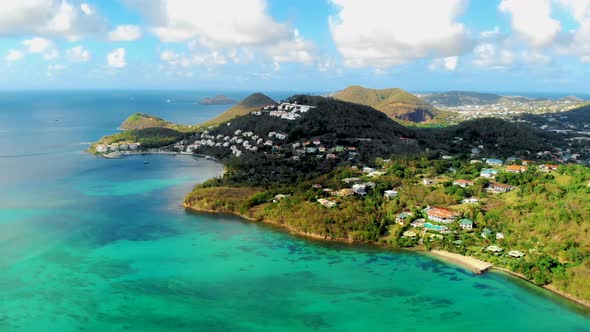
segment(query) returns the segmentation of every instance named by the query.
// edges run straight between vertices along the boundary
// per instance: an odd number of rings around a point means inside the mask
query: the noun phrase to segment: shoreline
[[[505,268],[493,266],[492,271],[502,274],[507,274],[511,276],[527,282],[529,284],[548,291],[562,298],[570,301],[577,305],[581,306],[586,310],[590,310],[590,301],[586,300],[580,299],[572,295],[562,291],[556,288],[550,284],[540,286],[535,284],[529,280],[523,275]]]
[[[579,307],[586,311],[590,311],[590,301],[577,298],[572,295],[559,290],[549,284],[541,286],[535,284],[523,275],[509,270],[505,268],[493,266],[493,264],[480,260],[474,257],[457,254],[442,250],[433,250],[429,251],[418,247],[401,248],[400,249],[419,253],[423,255],[443,261],[449,264],[453,264],[469,270],[475,274],[481,274],[488,272],[504,273],[526,282],[530,285],[546,290]],[[373,242],[363,242],[342,238],[330,238],[316,234],[302,232],[288,225],[267,219],[258,220],[246,215],[236,212],[223,212],[212,210],[196,209],[183,202],[183,207],[187,210],[194,213],[221,214],[231,215],[255,223],[261,223],[276,227],[280,227],[293,235],[303,237],[308,239],[349,244],[367,244],[382,248],[387,248],[386,246]]]
[[[433,250],[429,251],[419,247],[400,248],[400,249],[415,252],[453,264],[468,269],[476,274],[481,274],[485,272],[495,272],[504,273],[526,282],[530,285],[549,291],[551,293],[571,302],[575,305],[582,307],[586,311],[590,311],[590,300],[579,299],[572,295],[559,290],[549,284],[541,286],[535,284],[523,275],[505,268],[494,266],[490,263],[478,259],[474,257],[457,254],[441,250]],[[194,213],[225,214],[241,218],[250,222],[257,223],[259,222],[286,230],[291,234],[313,240],[351,244],[367,244],[382,248],[388,248],[384,245],[373,242],[361,242],[346,238],[330,238],[317,234],[304,232],[296,229],[286,224],[267,219],[258,220],[244,214],[229,211],[223,212],[212,210],[196,209],[183,202],[182,206],[187,210]],[[121,153],[121,157],[132,155],[159,154],[168,155],[189,155],[207,159],[223,165],[221,161],[214,157],[206,155],[183,152],[161,151],[139,151]],[[102,154],[97,154],[103,158],[110,158]]]
[[[127,156],[144,155],[174,155],[193,156],[202,158],[213,161],[220,164],[224,164],[220,160],[214,157],[207,155],[199,154],[184,152],[162,151],[140,151],[132,152],[126,151],[128,152],[121,152],[115,156],[110,156],[110,154],[106,154],[98,153],[96,155],[103,158],[108,159],[119,159],[123,158]]]

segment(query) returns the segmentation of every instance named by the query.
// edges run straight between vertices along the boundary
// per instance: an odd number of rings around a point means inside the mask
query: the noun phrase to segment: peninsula
[[[263,101],[243,112],[226,114],[215,122],[193,127],[156,148],[164,150],[209,155],[220,160],[226,167],[225,175],[200,184],[184,199],[184,206],[189,210],[235,214],[251,220],[278,224],[295,233],[328,240],[371,243],[396,248],[413,248],[448,252],[447,259],[456,260],[464,256],[483,271],[491,265],[512,272],[540,286],[546,286],[585,305],[590,304],[590,236],[590,170],[587,166],[590,150],[570,135],[559,135],[524,124],[521,120],[477,119],[442,128],[419,128],[400,125],[386,114],[369,106],[330,98],[299,95],[274,104],[257,94],[255,99]],[[578,123],[590,122],[588,112]],[[108,136],[102,140],[115,144]],[[136,130],[133,135],[144,132]]]

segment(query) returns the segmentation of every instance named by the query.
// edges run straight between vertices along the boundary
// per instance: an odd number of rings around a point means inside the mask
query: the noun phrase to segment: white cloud
[[[492,39],[497,38],[500,34],[501,33],[499,27],[497,26],[496,25],[493,29],[480,32],[480,37],[483,39]]]
[[[330,0],[338,9],[338,13],[329,19],[331,33],[337,48],[344,59],[344,64],[349,67],[389,67],[409,62],[418,58],[431,57],[446,57],[459,55],[464,52],[466,44],[466,32],[464,26],[457,20],[466,7],[466,0],[414,0],[410,2],[401,0]]]
[[[94,11],[92,9],[89,4],[85,3],[82,3],[80,6],[81,11],[86,15],[92,15]]]
[[[126,67],[127,64],[126,59],[126,52],[124,48],[118,48],[107,55],[107,63],[109,67],[116,68],[122,68]]]
[[[567,43],[560,43],[557,48],[558,52],[570,55],[579,56],[581,62],[587,63],[590,56],[590,0],[559,0],[559,4],[563,6],[572,16],[579,26],[574,30],[569,33]]]
[[[53,46],[52,42],[49,40],[44,38],[36,37],[31,39],[25,40],[21,43],[28,49],[28,52],[33,53],[42,53]]]
[[[22,45],[26,48],[28,53],[37,53],[42,54],[45,60],[50,60],[54,59],[59,56],[59,52],[52,41],[44,38],[39,37],[35,37],[30,39],[24,40],[22,41]]]
[[[451,57],[439,58],[432,61],[429,67],[430,70],[433,71],[437,70],[441,68],[442,68],[448,71],[455,71],[458,65],[459,56],[451,56]]]
[[[313,43],[304,39],[297,30],[294,30],[292,40],[284,40],[273,46],[267,47],[266,52],[271,58],[274,64],[278,64],[287,62],[294,63],[300,63],[309,64],[315,61],[315,57],[313,54]]]
[[[142,38],[142,32],[139,26],[133,25],[118,25],[114,30],[109,33],[109,39],[112,41],[133,41]]]
[[[265,0],[218,0],[214,1],[204,0],[187,1],[183,0],[156,0],[150,2],[151,7],[142,9],[148,11],[154,27],[153,32],[164,42],[179,42],[197,39],[202,44],[213,48],[243,46],[255,46],[269,44],[287,38],[290,32],[286,25],[275,21],[267,12],[267,5]],[[160,11],[159,16],[152,13]]]
[[[520,55],[521,60],[526,64],[531,65],[546,65],[550,63],[551,61],[551,57],[549,56],[536,51],[523,51]]]
[[[502,69],[512,64],[514,60],[514,54],[510,50],[504,49],[500,49],[496,45],[489,43],[484,43],[476,46],[474,50],[474,64],[478,66],[491,68],[496,69]]]
[[[261,55],[265,57],[272,63],[312,63],[314,59],[312,42],[303,38],[298,31],[281,22],[276,21],[268,12],[267,0],[217,0],[213,2],[206,0],[158,0],[152,1],[128,0],[134,7],[143,12],[150,30],[163,42],[186,42],[190,54],[180,54],[172,62],[176,65],[202,65],[211,66],[229,63],[249,63]]]
[[[574,18],[579,22],[582,22],[587,19],[590,15],[590,0],[558,0],[559,5],[560,4],[569,10]]]
[[[2,0],[2,8],[0,11],[0,35],[12,35],[33,34],[43,36],[51,36],[62,37],[72,40],[77,40],[85,36],[103,32],[106,27],[105,20],[96,13],[88,4],[84,3],[79,6],[74,5],[68,0]]]
[[[90,60],[91,59],[91,55],[90,51],[84,48],[84,47],[80,45],[67,50],[66,51],[66,56],[70,61],[75,62],[86,62]]]
[[[511,26],[513,30],[520,37],[535,47],[541,47],[550,45],[556,38],[561,30],[561,26],[560,22],[551,17],[551,4],[550,0],[503,0],[498,7],[500,11],[511,15]]]
[[[10,50],[9,50],[7,54],[4,58],[5,61],[9,61],[10,62],[22,60],[24,58],[25,54],[18,50],[12,49]]]
[[[61,64],[51,64],[53,65],[49,65],[47,69],[50,71],[61,71],[65,69],[65,66]]]
[[[182,67],[199,66],[203,65],[206,66],[223,65],[228,63],[227,57],[223,54],[217,51],[213,51],[207,54],[181,54],[171,51],[167,50],[160,53],[160,59],[169,65],[175,67]]]
[[[47,67],[46,75],[51,78],[52,77],[61,72],[66,68],[64,65],[60,64],[52,64]]]

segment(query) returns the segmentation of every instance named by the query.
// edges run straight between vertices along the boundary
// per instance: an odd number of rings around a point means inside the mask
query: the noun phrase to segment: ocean
[[[121,122],[134,111],[148,113],[189,125],[214,117],[229,106],[201,106],[195,101],[219,92],[161,91],[85,91],[79,92],[0,92],[0,332],[25,331],[379,331],[590,331],[590,313],[552,294],[510,276],[494,273],[477,276],[466,270],[417,253],[388,250],[375,247],[322,242],[297,237],[275,227],[248,222],[233,216],[187,213],[180,204],[193,185],[222,173],[222,166],[212,161],[188,156],[149,155],[113,160],[101,159],[83,152],[87,144],[115,131]],[[283,99],[291,93],[268,93],[272,98]],[[227,93],[230,98],[242,99],[247,93]]]

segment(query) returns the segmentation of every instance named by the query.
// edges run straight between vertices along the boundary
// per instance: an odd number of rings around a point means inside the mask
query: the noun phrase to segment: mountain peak
[[[204,123],[207,125],[215,125],[223,123],[231,120],[236,117],[246,115],[267,105],[275,105],[278,103],[276,101],[262,93],[257,92],[250,95],[243,99],[235,105],[221,114],[217,117]]]
[[[414,122],[425,122],[433,120],[435,116],[435,109],[421,99],[402,89],[398,88],[376,89],[367,88],[356,85],[352,85],[334,94],[333,97],[341,100],[370,106],[384,113],[391,118]]]

